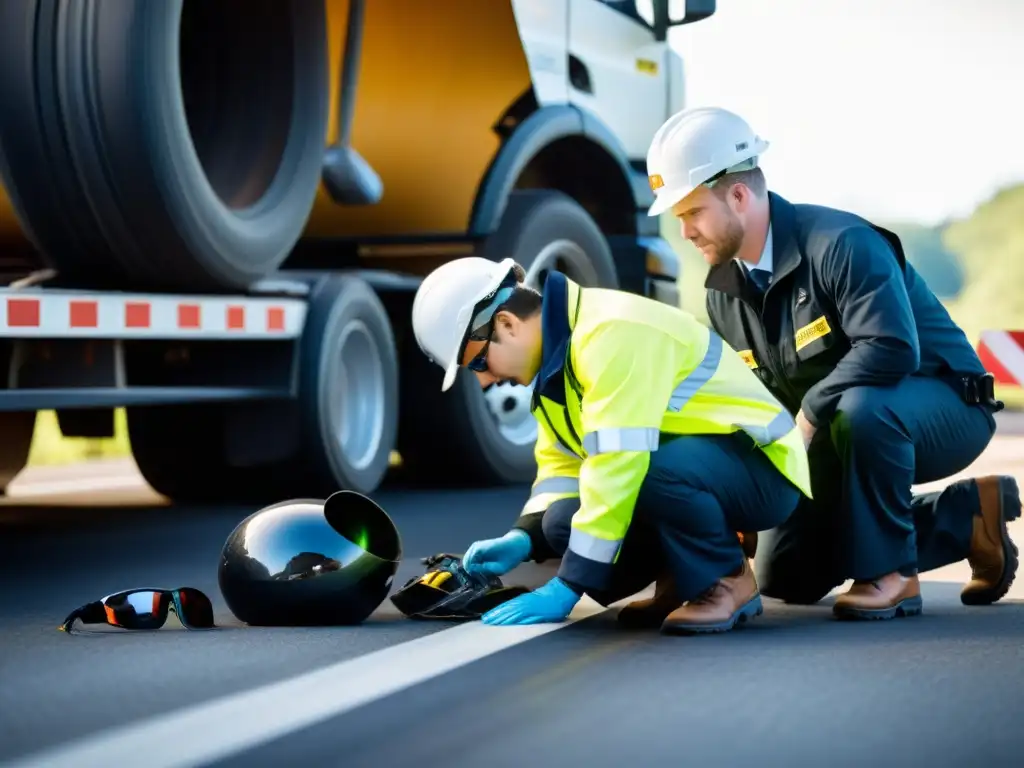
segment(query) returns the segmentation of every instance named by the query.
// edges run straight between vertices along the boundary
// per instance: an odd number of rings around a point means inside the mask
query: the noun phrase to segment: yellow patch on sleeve
[[[743,350],[738,352],[739,355],[744,362],[752,369],[758,368],[758,365],[752,353],[752,350]]]
[[[798,351],[809,344],[831,333],[831,329],[825,316],[818,317],[818,319],[796,331],[795,338],[796,350]]]

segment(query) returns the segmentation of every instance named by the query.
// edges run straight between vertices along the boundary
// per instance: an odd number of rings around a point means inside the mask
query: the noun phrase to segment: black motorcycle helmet
[[[403,555],[399,531],[385,511],[368,497],[352,491],[338,491],[323,501],[312,499],[293,499],[268,506],[247,517],[231,532],[223,548],[218,569],[219,586],[230,611],[241,621],[249,625],[270,626],[354,625],[367,619],[386,597]]]

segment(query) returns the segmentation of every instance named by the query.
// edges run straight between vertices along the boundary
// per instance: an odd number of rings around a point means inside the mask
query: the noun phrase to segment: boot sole
[[[763,606],[759,593],[736,611],[727,621],[714,624],[691,624],[671,623],[666,620],[662,625],[662,631],[668,634],[690,635],[720,633],[729,631],[736,627],[741,626],[763,614]]]
[[[1004,568],[1000,579],[993,588],[961,593],[961,603],[968,606],[989,605],[1002,599],[1009,591],[1014,581],[1019,565],[1019,549],[1010,538],[1007,524],[1019,518],[1021,513],[1020,492],[1015,479],[1011,477],[1000,478],[1000,512],[1002,519],[1000,532],[1004,557]]]
[[[915,596],[903,600],[893,606],[880,609],[864,609],[834,605],[833,612],[837,618],[845,620],[885,620],[920,615],[923,610],[923,602],[921,596]]]

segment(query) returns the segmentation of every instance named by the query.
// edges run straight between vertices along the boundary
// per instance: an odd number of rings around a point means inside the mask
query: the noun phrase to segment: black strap
[[[578,291],[577,305],[574,312],[572,328],[570,331],[569,340],[567,344],[565,363],[569,382],[577,397],[582,400],[583,394],[582,389],[571,362],[572,346],[572,340],[571,333],[575,330],[577,323],[583,299],[583,290],[581,287]]]
[[[987,372],[983,374],[950,374],[942,377],[958,394],[964,402],[970,405],[983,405],[991,408],[996,412],[1001,411],[1005,406],[1003,402],[996,399],[995,394],[995,382],[993,374]]]

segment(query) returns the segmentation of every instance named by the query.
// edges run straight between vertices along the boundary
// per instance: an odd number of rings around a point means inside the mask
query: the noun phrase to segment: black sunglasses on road
[[[84,605],[70,613],[58,629],[69,633],[74,620],[78,620],[85,624],[107,624],[114,627],[130,630],[154,630],[163,627],[172,611],[186,630],[214,628],[212,603],[205,594],[194,588],[184,587],[175,590],[157,589],[139,589],[122,591]]]

